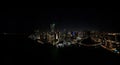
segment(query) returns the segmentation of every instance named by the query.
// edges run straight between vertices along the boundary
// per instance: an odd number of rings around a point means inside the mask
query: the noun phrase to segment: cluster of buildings
[[[56,32],[54,29],[55,24],[51,25],[50,24],[51,31],[49,32],[41,32],[37,31],[29,36],[29,38],[34,39],[32,40],[37,40],[37,42],[43,44],[48,43],[54,46],[58,47],[62,47],[72,45],[76,45],[91,46],[98,46],[98,45],[108,49],[110,50],[110,49],[112,50],[118,48],[120,48],[120,40],[119,42],[118,37],[120,34],[118,33],[110,33],[106,32],[90,31],[79,31],[81,32],[77,31],[73,31],[69,32],[71,31]],[[91,44],[87,44],[81,41],[87,40],[85,39],[89,39],[93,41],[94,42],[86,42]]]

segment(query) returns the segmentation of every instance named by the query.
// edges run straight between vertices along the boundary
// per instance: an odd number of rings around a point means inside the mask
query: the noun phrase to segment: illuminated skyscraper
[[[50,24],[51,33],[52,32],[56,31],[55,30],[55,24]]]

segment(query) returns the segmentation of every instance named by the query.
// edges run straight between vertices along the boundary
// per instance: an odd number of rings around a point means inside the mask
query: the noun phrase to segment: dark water
[[[79,64],[104,64],[109,65],[107,64],[111,65],[119,63],[119,56],[104,49],[100,47],[96,48],[86,48],[74,46],[62,48],[58,48],[60,49],[54,47],[50,45],[44,45],[36,44],[38,43],[29,39],[27,39],[27,36],[23,36],[19,35],[21,36],[4,36],[0,39],[3,44],[4,44],[3,48],[4,56],[3,54],[4,58],[4,64],[16,64],[14,65],[21,64],[43,64],[41,65],[46,64],[74,64],[72,65]]]

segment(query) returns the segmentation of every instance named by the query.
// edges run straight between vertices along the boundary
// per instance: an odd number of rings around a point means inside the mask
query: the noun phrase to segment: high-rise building
[[[52,32],[54,32],[55,28],[55,24],[50,24],[51,33]]]

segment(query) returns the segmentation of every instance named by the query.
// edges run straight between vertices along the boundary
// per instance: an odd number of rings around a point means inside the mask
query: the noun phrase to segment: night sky
[[[54,23],[55,23],[57,27],[56,28],[60,30],[66,29],[70,31],[73,30],[79,30],[77,31],[84,30],[94,30],[109,31],[113,31],[115,32],[120,30],[116,28],[119,28],[119,21],[120,16],[119,9],[117,8],[3,8],[5,9],[1,9],[0,16],[0,26],[1,32],[29,32],[35,30],[33,29],[48,30],[49,28],[49,24]]]

